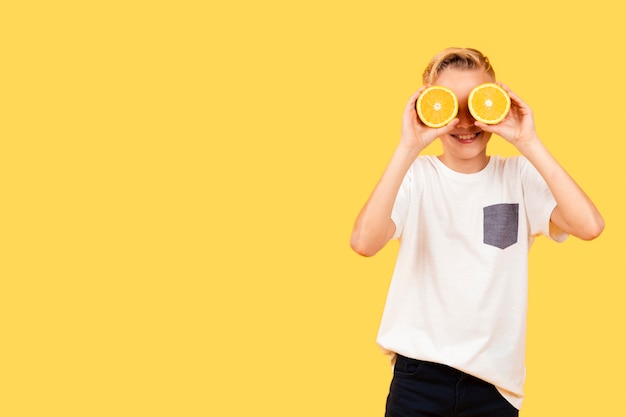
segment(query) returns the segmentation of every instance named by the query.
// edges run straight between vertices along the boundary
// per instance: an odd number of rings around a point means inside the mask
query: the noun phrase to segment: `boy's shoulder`
[[[523,164],[527,162],[527,159],[523,156],[519,155],[507,156],[496,155],[492,155],[491,154],[490,159],[495,161],[496,163],[503,164]]]
[[[491,159],[493,159],[495,164],[522,172],[528,169],[534,170],[534,167],[527,158],[521,155],[517,155],[513,156],[509,156],[505,157],[499,156],[492,156]]]

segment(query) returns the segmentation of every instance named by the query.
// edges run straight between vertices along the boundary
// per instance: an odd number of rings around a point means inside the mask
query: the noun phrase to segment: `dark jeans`
[[[385,417],[518,417],[518,410],[501,395],[494,386],[480,379],[445,365],[412,359],[398,355],[394,369],[394,374],[387,401]]]

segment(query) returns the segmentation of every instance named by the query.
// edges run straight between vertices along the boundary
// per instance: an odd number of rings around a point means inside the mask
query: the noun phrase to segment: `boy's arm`
[[[551,215],[551,222],[565,232],[585,240],[590,240],[599,236],[604,227],[604,222],[598,210],[587,195],[556,160],[540,140],[536,133],[531,109],[506,86],[502,85],[508,93],[512,101],[511,110],[503,122],[497,125],[490,126],[477,122],[475,124],[483,129],[499,135],[514,145],[535,167],[546,182],[556,201],[557,205]]]
[[[385,246],[395,233],[395,225],[391,218],[392,209],[400,186],[407,171],[419,153],[419,150],[407,148],[400,145],[398,146],[378,183],[356,219],[350,242],[352,249],[363,256],[372,256]]]
[[[599,212],[591,200],[559,163],[553,157],[540,140],[536,139],[525,144],[517,149],[532,163],[547,183],[557,203],[551,215],[550,220],[563,231],[584,240],[592,240],[599,236],[604,228],[604,222]]]
[[[391,218],[392,210],[396,197],[406,173],[421,151],[439,136],[452,130],[458,122],[457,118],[444,127],[437,129],[428,128],[419,121],[415,107],[416,100],[425,87],[422,87],[410,98],[404,110],[401,139],[387,167],[366,203],[359,213],[354,226],[350,242],[352,248],[362,256],[372,256],[385,246],[395,233],[395,225]]]

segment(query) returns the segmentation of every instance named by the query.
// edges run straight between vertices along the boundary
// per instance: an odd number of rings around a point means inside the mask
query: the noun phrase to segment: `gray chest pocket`
[[[484,243],[501,249],[505,249],[513,244],[517,243],[519,218],[519,204],[515,203],[511,204],[499,204],[488,206],[483,208],[484,216],[483,222],[484,230]]]

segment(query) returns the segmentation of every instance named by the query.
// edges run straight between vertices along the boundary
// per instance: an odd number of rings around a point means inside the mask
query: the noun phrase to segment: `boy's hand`
[[[515,93],[502,83],[497,83],[507,92],[511,99],[511,107],[509,113],[502,122],[495,125],[489,125],[476,121],[475,125],[485,131],[497,134],[518,148],[538,139],[536,133],[532,110]]]
[[[418,117],[416,109],[416,102],[419,96],[426,87],[425,86],[420,88],[417,92],[412,95],[407,104],[403,115],[402,132],[400,144],[405,146],[410,149],[420,152],[437,138],[453,130],[460,119],[456,118],[447,125],[437,129],[426,126]]]

